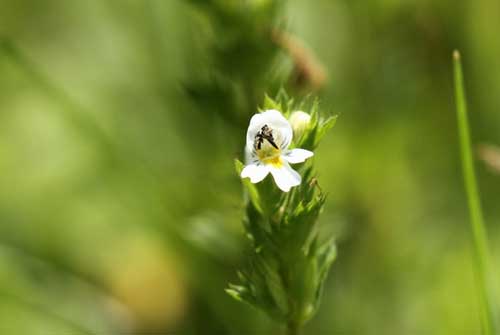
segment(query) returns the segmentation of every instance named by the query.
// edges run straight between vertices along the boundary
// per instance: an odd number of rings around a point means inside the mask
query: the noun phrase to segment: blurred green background
[[[477,297],[472,269],[469,226],[459,160],[452,86],[451,51],[458,47],[463,55],[474,143],[500,144],[500,42],[500,2],[492,0],[463,1],[397,0],[205,0],[97,0],[73,1],[1,0],[0,5],[0,334],[276,334],[279,328],[260,313],[234,301],[223,291],[243,259],[245,244],[242,225],[243,209],[240,182],[233,168],[233,159],[241,155],[248,120],[262,101],[265,90],[272,95],[282,86],[299,99],[311,91],[321,98],[323,111],[340,115],[336,126],[322,143],[315,156],[320,186],[330,194],[320,223],[337,237],[339,254],[328,279],[320,312],[306,327],[304,334],[478,334],[479,328]],[[479,180],[495,268],[499,261],[500,175],[478,160]],[[322,65],[328,81],[319,83],[297,70],[296,54],[277,40],[275,31],[286,31]]]

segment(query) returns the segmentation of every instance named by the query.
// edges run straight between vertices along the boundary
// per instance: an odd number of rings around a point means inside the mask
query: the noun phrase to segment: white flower
[[[271,173],[277,185],[282,191],[287,192],[293,187],[299,185],[301,181],[301,175],[290,167],[289,163],[301,163],[313,156],[313,152],[303,149],[295,149],[289,150],[288,148],[292,140],[293,134],[292,128],[288,120],[278,110],[269,110],[255,115],[251,118],[247,133],[246,146],[245,150],[246,154],[246,165],[241,173],[241,178],[250,178],[251,183],[257,183],[261,181],[270,173]]]
[[[294,136],[299,139],[307,128],[310,122],[311,118],[310,114],[308,114],[302,111],[294,111],[290,116],[289,120],[291,124],[293,131]]]

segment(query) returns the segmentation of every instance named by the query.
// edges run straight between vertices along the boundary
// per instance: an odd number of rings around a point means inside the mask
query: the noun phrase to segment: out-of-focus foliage
[[[209,32],[205,32],[205,37],[210,43],[208,47],[209,53],[206,65],[197,77],[186,85],[191,99],[198,104],[199,108],[206,112],[221,115],[224,120],[238,129],[244,126],[267,90],[278,82],[272,78],[272,65],[276,65],[278,46],[273,40],[273,30],[277,30],[276,26],[284,4],[284,0],[246,1],[208,1],[192,0],[205,15],[208,20],[204,26]]]
[[[462,187],[452,98],[451,49],[462,50],[474,144],[500,145],[500,96],[494,92],[500,84],[499,4],[494,1],[288,0],[219,1],[105,0],[69,1],[3,0],[0,4],[0,333],[16,334],[103,333],[253,334],[276,333],[276,326],[259,313],[236,302],[223,291],[227,282],[237,281],[234,269],[243,263],[241,184],[233,169],[233,158],[241,157],[248,118],[263,99],[264,90],[273,95],[283,84],[296,95],[308,93],[293,80],[297,62],[282,36],[294,36],[327,72],[320,95],[323,108],[341,116],[332,136],[326,136],[315,153],[316,171],[328,201],[318,224],[337,237],[338,251],[334,274],[326,281],[322,305],[316,317],[306,326],[305,333],[408,334],[412,333],[441,334],[476,333],[480,326],[472,271],[466,205]],[[495,265],[499,263],[500,177],[478,161],[479,180]],[[273,35],[271,28],[290,35]]]

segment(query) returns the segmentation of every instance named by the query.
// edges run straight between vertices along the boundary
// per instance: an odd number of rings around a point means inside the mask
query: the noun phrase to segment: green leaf
[[[264,110],[275,109],[279,111],[282,111],[282,105],[271,98],[266,94],[264,98],[264,103],[263,108]]]
[[[315,309],[318,310],[320,303],[324,285],[329,270],[331,266],[335,260],[337,256],[337,250],[336,245],[333,239],[330,239],[319,248],[318,253],[317,259],[318,263],[318,278],[316,295],[315,304]]]
[[[238,175],[240,175],[244,167],[244,165],[239,159],[235,159],[234,161],[235,167],[235,169]]]
[[[267,259],[263,257],[260,257],[263,275],[265,279],[269,292],[273,298],[276,305],[284,316],[288,313],[288,304],[287,293],[284,287],[282,279],[278,273],[277,266]]]

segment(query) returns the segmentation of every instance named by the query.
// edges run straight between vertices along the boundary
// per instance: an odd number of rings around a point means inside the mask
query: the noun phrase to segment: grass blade
[[[488,242],[487,233],[485,228],[476,178],[472,151],[465,93],[460,55],[458,51],[454,51],[453,56],[454,74],[455,94],[458,125],[463,174],[470,216],[474,257],[475,274],[479,291],[479,295],[481,314],[480,316],[483,333],[487,335],[495,334],[495,328],[493,302],[493,296],[491,291],[488,250]]]

